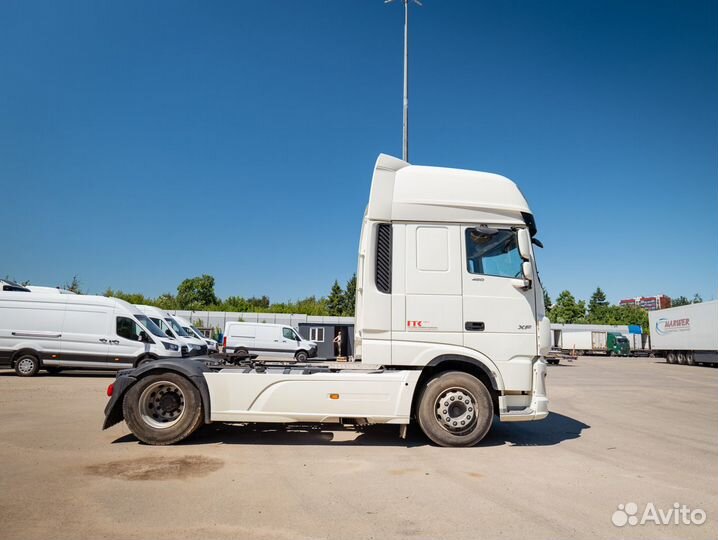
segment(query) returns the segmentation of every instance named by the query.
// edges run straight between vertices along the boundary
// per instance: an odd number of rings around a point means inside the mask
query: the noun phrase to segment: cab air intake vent
[[[380,292],[391,294],[392,256],[392,228],[391,224],[379,224],[377,230],[377,246],[376,269],[375,280],[377,288]]]

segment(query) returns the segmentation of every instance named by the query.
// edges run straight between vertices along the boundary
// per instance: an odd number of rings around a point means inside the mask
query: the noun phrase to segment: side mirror
[[[531,289],[532,285],[533,275],[533,267],[531,261],[524,261],[522,264],[522,270],[523,278],[514,278],[511,280],[514,287],[525,291]]]
[[[524,260],[529,261],[531,258],[531,238],[528,229],[523,228],[518,230],[518,245],[519,253]]]
[[[145,331],[141,331],[139,334],[139,341],[145,343],[151,343],[152,341],[148,335]]]
[[[524,261],[522,264],[522,270],[524,278],[528,280],[533,280],[533,267],[531,262],[529,261]]]

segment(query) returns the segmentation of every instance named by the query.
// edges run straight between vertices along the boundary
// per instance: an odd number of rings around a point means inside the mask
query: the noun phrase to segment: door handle
[[[108,343],[114,344],[118,344],[120,343],[119,340],[112,340]]]
[[[485,330],[485,326],[484,322],[467,321],[465,324],[465,329],[468,331],[483,331]]]
[[[109,341],[105,338],[100,338],[99,341],[103,343],[107,343]]]

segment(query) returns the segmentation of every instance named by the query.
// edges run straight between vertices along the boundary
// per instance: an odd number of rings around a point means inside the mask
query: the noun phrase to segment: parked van
[[[53,372],[68,368],[115,370],[133,367],[150,360],[180,356],[179,346],[168,339],[152,321],[129,303],[118,299],[99,296],[51,293],[47,294],[18,291],[1,291],[0,296],[0,366],[12,367],[19,376],[33,376],[41,369]]]
[[[194,356],[207,354],[208,347],[204,340],[200,340],[186,332],[178,322],[167,312],[154,306],[138,305],[136,307],[146,315],[170,338],[174,340],[180,346],[184,356]]]
[[[206,343],[208,348],[208,352],[218,352],[218,343],[214,340],[206,337],[188,320],[178,315],[172,315],[172,318],[178,322],[187,333],[196,338]]]
[[[290,356],[301,362],[305,361],[309,358],[316,356],[317,344],[301,337],[292,327],[278,324],[274,324],[239,322],[227,322],[225,326],[223,345],[225,352],[232,352],[240,350],[260,355],[283,356]]]

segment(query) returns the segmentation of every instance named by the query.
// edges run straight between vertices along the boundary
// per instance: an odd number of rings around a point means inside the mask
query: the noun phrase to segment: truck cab
[[[623,334],[616,332],[608,332],[606,339],[606,348],[608,356],[630,356],[630,344],[628,339]]]
[[[497,393],[497,404],[502,420],[545,417],[547,399],[534,393],[537,377],[544,378],[541,357],[550,350],[550,324],[545,312],[542,289],[533,252],[536,232],[535,220],[522,193],[513,182],[496,174],[435,167],[415,166],[382,154],[376,164],[367,210],[363,220],[358,259],[355,342],[356,356],[366,362],[394,366],[439,368],[444,362],[466,369],[473,365],[486,374]]]

